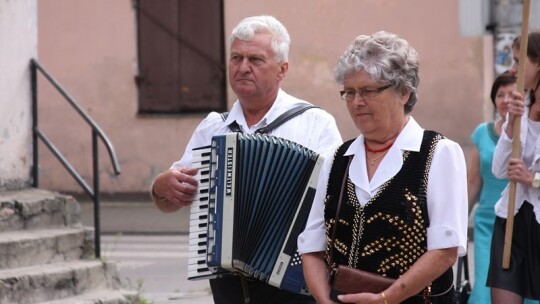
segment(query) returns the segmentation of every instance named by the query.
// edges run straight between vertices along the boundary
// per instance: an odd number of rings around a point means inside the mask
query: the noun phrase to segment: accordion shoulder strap
[[[254,132],[263,134],[267,133],[291,119],[295,117],[312,108],[319,108],[319,107],[306,103],[302,103],[292,108],[279,116],[273,121],[265,127],[259,129]],[[236,121],[234,121],[228,126],[231,131],[236,132],[243,133],[240,127]],[[224,122],[227,119],[229,112],[225,112],[220,114]]]
[[[287,121],[301,114],[309,109],[313,108],[317,108],[319,107],[309,104],[299,104],[286,112],[282,114],[269,124],[265,127],[261,128],[256,131],[256,133],[263,133],[261,134],[267,133],[286,122]]]

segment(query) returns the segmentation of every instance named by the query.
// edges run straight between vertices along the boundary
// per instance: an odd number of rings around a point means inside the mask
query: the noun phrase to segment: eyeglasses
[[[340,91],[340,96],[342,100],[350,101],[354,100],[355,97],[357,93],[361,98],[363,100],[371,99],[375,97],[383,91],[392,86],[393,86],[393,84],[389,84],[375,89],[361,89],[357,91],[352,89],[349,89]]]

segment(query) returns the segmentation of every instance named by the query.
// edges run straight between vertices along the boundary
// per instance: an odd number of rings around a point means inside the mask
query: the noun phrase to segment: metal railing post
[[[92,128],[92,144],[93,166],[93,171],[94,193],[93,197],[94,203],[94,220],[95,232],[95,255],[98,259],[101,257],[100,226],[100,202],[99,163],[99,153],[97,137],[97,132]]]
[[[38,189],[39,185],[39,170],[38,163],[39,165],[38,142],[38,136],[37,132],[38,126],[38,116],[37,93],[37,69],[32,59],[30,63],[31,79],[32,108],[32,153],[33,153],[32,157],[33,161],[32,166],[32,186]]]

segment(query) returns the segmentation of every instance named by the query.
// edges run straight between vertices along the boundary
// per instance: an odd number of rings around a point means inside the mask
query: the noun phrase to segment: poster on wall
[[[495,70],[496,76],[510,69],[513,63],[512,45],[513,41],[517,36],[517,34],[508,32],[503,32],[495,35],[495,48],[494,52],[495,62]]]

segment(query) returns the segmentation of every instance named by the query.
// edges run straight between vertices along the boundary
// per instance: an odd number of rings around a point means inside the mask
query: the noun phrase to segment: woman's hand
[[[506,134],[511,140],[513,136],[513,128],[516,117],[521,117],[525,112],[525,104],[523,100],[523,95],[515,90],[512,94],[512,99],[508,105],[508,113],[509,117],[506,129]]]
[[[516,158],[510,158],[508,168],[508,178],[509,180],[523,184],[526,186],[531,186],[532,182],[534,178],[534,173],[528,170],[522,159]]]
[[[310,253],[305,253],[301,255],[304,275],[308,288],[318,304],[333,304],[329,297],[330,291],[330,287],[328,283],[328,273],[326,264],[324,261],[324,252],[312,252]]]
[[[341,302],[345,303],[372,304],[380,304],[385,303],[385,301],[381,294],[365,293],[360,293],[358,294],[350,294],[342,295],[338,296],[338,298]]]

